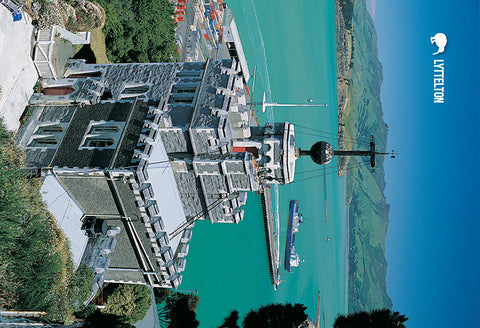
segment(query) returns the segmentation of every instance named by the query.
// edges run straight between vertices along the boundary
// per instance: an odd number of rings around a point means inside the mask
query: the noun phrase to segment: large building
[[[289,183],[294,179],[295,159],[299,151],[295,147],[294,126],[286,122],[256,126],[245,87],[239,62],[233,59],[201,63],[124,64],[87,64],[81,60],[70,61],[63,79],[43,81],[43,93],[34,94],[30,102],[30,117],[19,131],[18,142],[27,152],[27,166],[41,170],[44,180],[41,191],[48,208],[54,215],[70,240],[76,266],[86,262],[95,272],[95,291],[105,282],[132,283],[147,283],[154,287],[177,287],[181,282],[194,222],[199,219],[209,220],[213,223],[237,223],[243,219],[242,205],[246,202],[247,192],[260,190],[265,183]]]

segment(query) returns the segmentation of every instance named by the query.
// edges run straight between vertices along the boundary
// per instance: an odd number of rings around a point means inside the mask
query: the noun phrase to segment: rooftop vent
[[[85,231],[85,235],[90,238],[94,238],[102,236],[105,236],[107,232],[107,224],[105,220],[99,219],[96,217],[91,216],[87,216],[83,221],[81,229]]]

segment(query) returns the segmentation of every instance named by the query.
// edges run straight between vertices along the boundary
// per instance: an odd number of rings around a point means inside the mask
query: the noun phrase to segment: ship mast
[[[328,104],[310,104],[312,103],[306,104],[280,104],[276,102],[266,102],[266,96],[264,92],[262,102],[258,102],[248,103],[247,105],[257,106],[261,106],[262,108],[262,112],[265,112],[267,106],[268,107],[328,107]]]

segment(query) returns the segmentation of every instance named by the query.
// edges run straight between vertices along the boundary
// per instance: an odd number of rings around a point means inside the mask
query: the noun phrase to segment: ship
[[[298,267],[300,262],[299,256],[295,251],[295,234],[298,230],[299,224],[303,222],[302,218],[302,214],[299,213],[299,200],[291,200],[290,202],[289,215],[287,235],[285,253],[285,261],[284,266],[286,271],[291,272],[291,267]]]

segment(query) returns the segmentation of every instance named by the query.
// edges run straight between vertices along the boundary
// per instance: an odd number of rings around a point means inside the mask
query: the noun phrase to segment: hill
[[[346,177],[347,184],[346,198],[349,209],[349,252],[348,256],[349,270],[349,312],[368,311],[377,308],[392,308],[392,302],[387,294],[386,281],[387,263],[385,257],[385,247],[389,221],[389,206],[384,195],[385,181],[383,166],[383,158],[377,157],[376,169],[372,173],[367,159],[355,159],[348,162]],[[368,149],[366,145],[374,135],[377,151],[385,151],[387,141],[388,127],[383,119],[382,105],[380,101],[380,88],[383,78],[382,67],[378,59],[377,38],[373,20],[367,11],[364,0],[354,1],[352,26],[353,30],[353,40],[348,88],[345,104],[339,112],[339,131],[343,132],[340,137],[348,136],[359,141],[355,143],[349,143],[347,138],[339,138],[346,148]]]

